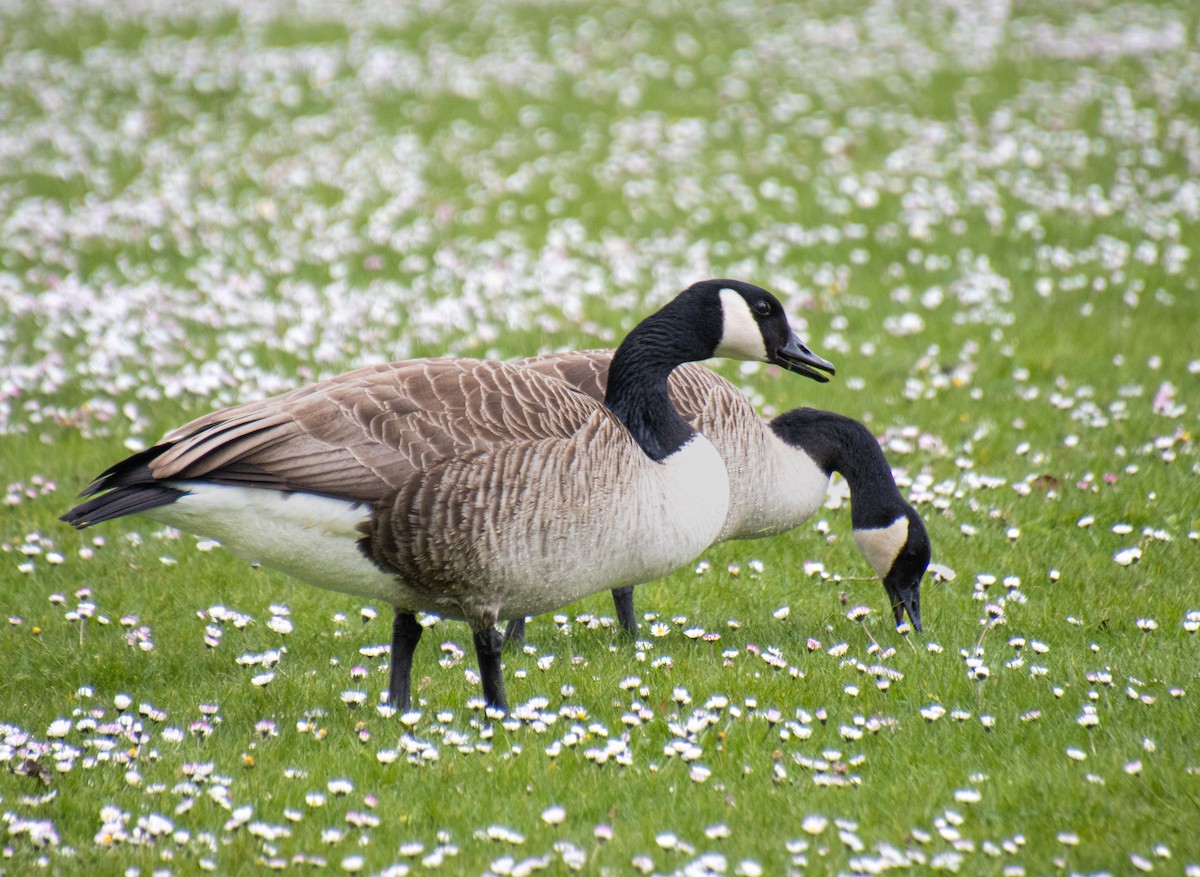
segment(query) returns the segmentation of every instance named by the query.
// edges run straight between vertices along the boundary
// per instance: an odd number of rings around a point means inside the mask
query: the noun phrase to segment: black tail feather
[[[143,483],[114,489],[77,506],[62,516],[60,520],[80,529],[112,519],[145,511],[172,503],[185,494],[181,491],[161,484]]]
[[[79,529],[112,519],[153,509],[176,501],[184,492],[156,482],[148,465],[167,448],[170,444],[156,446],[134,454],[108,468],[80,492],[79,496],[93,498],[78,505],[59,518],[63,521]]]
[[[153,481],[153,477],[149,469],[149,463],[164,452],[170,444],[156,446],[134,454],[109,467],[80,492],[79,497],[90,496],[112,488],[137,484]]]
[[[165,484],[157,479],[151,468],[152,463],[173,446],[174,442],[165,442],[130,456],[109,467],[80,492],[79,498],[91,498],[71,509],[59,519],[80,529],[112,519],[142,512],[169,504],[186,495],[186,491]],[[229,463],[206,472],[204,480],[211,483],[285,491],[300,489],[261,467],[235,460]]]

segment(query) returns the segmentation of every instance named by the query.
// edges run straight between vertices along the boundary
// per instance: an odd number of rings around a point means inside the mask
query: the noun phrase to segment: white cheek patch
[[[881,579],[886,577],[897,557],[907,542],[909,523],[907,517],[901,516],[892,524],[884,528],[853,530],[853,538],[859,550]]]
[[[734,290],[726,288],[720,291],[723,320],[722,337],[714,352],[714,356],[743,360],[766,361],[767,355],[760,326],[750,311],[749,306],[743,297]]]

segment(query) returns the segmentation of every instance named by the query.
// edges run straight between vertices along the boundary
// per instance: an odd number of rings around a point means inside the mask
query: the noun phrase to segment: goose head
[[[835,374],[835,368],[830,362],[812,352],[793,331],[778,299],[768,291],[748,283],[732,280],[711,280],[692,288],[716,288],[721,308],[722,333],[713,355],[729,358],[764,361],[821,382],[827,382],[830,378],[820,371]]]
[[[897,624],[901,623],[907,613],[915,630],[922,631],[919,600],[920,582],[930,562],[930,542],[922,518],[901,494],[885,455],[876,438],[862,422],[838,413],[808,408],[797,408],[779,415],[770,422],[770,428],[786,447],[810,460],[827,479],[835,470],[844,476],[850,489],[851,519],[855,544],[882,582],[890,600]],[[810,493],[813,485],[797,484],[789,489]]]
[[[767,362],[824,383],[835,371],[833,365],[807,348],[791,328],[783,306],[773,294],[750,283],[727,279],[700,281],[688,288],[632,331],[614,357],[614,367],[628,355],[627,347],[644,348],[638,356],[649,356],[649,337],[655,336],[655,348],[675,360],[674,364],[717,357]]]
[[[920,582],[930,562],[931,553],[929,538],[921,516],[906,503],[901,513],[889,526],[865,528],[855,527],[853,534],[856,545],[880,578],[891,602],[896,624],[902,624],[906,611],[915,631],[922,631],[920,611]]]

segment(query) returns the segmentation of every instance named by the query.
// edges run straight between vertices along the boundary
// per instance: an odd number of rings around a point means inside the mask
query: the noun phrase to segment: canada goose
[[[808,520],[823,504],[832,472],[845,476],[851,493],[851,515],[854,541],[883,583],[899,625],[907,612],[914,629],[921,631],[919,585],[930,560],[930,544],[921,516],[902,497],[878,441],[860,421],[831,412],[799,407],[767,421],[759,417],[752,404],[735,386],[704,366],[688,364],[673,372],[669,381],[670,398],[680,413],[714,444],[725,461],[730,479],[730,506],[727,519],[716,541],[759,538],[785,532]],[[520,361],[520,365],[554,376],[596,398],[603,395],[612,353],[608,349],[550,354]],[[634,634],[637,628],[632,587],[613,590],[618,619],[624,629]],[[509,622],[507,638],[523,639],[524,618]]]
[[[62,517],[78,529],[123,515],[141,514],[168,525],[220,540],[232,552],[323,587],[390,603],[395,609],[389,700],[399,708],[410,704],[411,657],[422,632],[412,613],[423,611],[468,621],[472,630],[487,705],[506,710],[497,621],[551,611],[593,592],[654,579],[696,556],[716,537],[726,518],[729,482],[720,455],[671,406],[666,388],[669,373],[684,362],[719,356],[767,361],[823,382],[833,366],[800,344],[775,296],[746,282],[715,280],[695,284],[635,327],[614,354],[602,403],[549,375],[504,362],[436,359],[367,367],[271,398],[216,411],[171,432],[157,445],[108,468],[80,496],[94,496]]]

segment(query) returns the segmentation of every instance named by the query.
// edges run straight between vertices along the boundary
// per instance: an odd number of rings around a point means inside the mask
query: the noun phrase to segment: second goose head
[[[855,544],[881,580],[890,600],[897,625],[902,623],[906,611],[914,629],[921,631],[920,582],[931,560],[930,542],[922,518],[901,494],[879,443],[867,427],[854,419],[832,412],[799,407],[780,415],[770,422],[770,427],[783,442],[807,455],[827,475],[837,471],[847,480],[851,497],[851,520]]]

